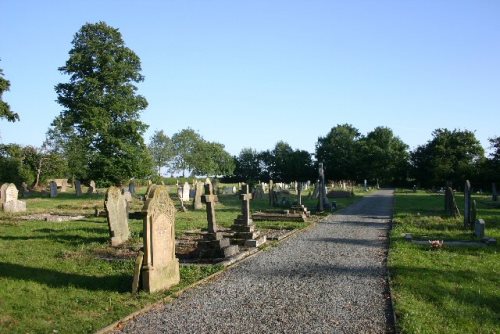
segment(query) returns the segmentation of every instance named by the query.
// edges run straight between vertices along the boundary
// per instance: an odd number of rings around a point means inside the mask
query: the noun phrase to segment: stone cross
[[[142,279],[144,291],[153,292],[167,289],[180,282],[179,262],[175,255],[175,208],[168,194],[168,190],[166,186],[151,187],[143,208],[144,216],[143,224],[144,256],[142,271]]]
[[[215,214],[215,204],[218,199],[217,197],[218,196],[213,194],[213,189],[211,184],[207,182],[204,186],[205,190],[205,195],[201,196],[202,202],[206,204],[206,209],[208,225],[208,232],[211,233],[215,233],[217,232],[217,228]]]
[[[252,199],[252,195],[253,194],[249,193],[249,188],[248,184],[244,184],[243,186],[242,184],[242,189],[239,197],[242,202],[242,214],[243,224],[246,225],[250,225],[252,222],[250,211],[250,200]]]
[[[105,205],[108,225],[112,246],[118,246],[127,241],[130,235],[128,225],[128,207],[127,202],[120,188],[112,186],[107,190],[104,203]]]
[[[297,185],[297,191],[298,201],[298,205],[302,205],[302,182],[298,182]]]
[[[80,180],[75,180],[75,188],[76,196],[80,196],[82,195],[82,191],[81,184]]]
[[[466,180],[464,188],[464,227],[467,228],[471,228],[472,224],[471,217],[471,211],[472,207],[471,198],[471,186],[469,180]]]
[[[50,196],[51,198],[55,198],[57,195],[57,185],[55,181],[51,181],[50,184]]]
[[[492,201],[496,201],[498,200],[498,196],[497,192],[496,183],[492,183]]]

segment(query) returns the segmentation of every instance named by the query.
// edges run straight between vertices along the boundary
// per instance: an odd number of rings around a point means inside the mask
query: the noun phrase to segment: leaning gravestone
[[[195,189],[195,193],[193,201],[193,209],[196,210],[200,210],[203,208],[202,199],[204,188],[203,183],[199,182],[196,182]]]
[[[492,201],[496,201],[498,200],[498,196],[496,187],[496,183],[492,183]]]
[[[50,184],[50,197],[53,198],[57,197],[57,183],[55,181],[51,181]]]
[[[130,235],[128,225],[128,208],[127,202],[120,188],[112,186],[107,190],[104,203],[105,205],[107,219],[112,246],[118,246],[127,241]]]
[[[466,180],[464,188],[464,227],[466,228],[470,228],[472,227],[471,214],[472,205],[471,198],[471,186],[469,180]]]
[[[250,200],[252,199],[252,195],[249,191],[249,186],[246,184],[242,184],[242,189],[240,193],[240,199],[242,202],[242,211],[238,218],[234,220],[234,224],[230,228],[235,231],[233,239],[235,243],[249,247],[258,247],[266,242],[266,236],[260,236],[260,232],[255,229],[255,224],[251,218],[250,207]]]
[[[75,192],[77,197],[78,195],[78,197],[82,195],[81,181],[79,180],[75,180]]]
[[[14,183],[9,183],[5,189],[3,198],[4,200],[2,204],[3,210],[5,212],[15,213],[18,212],[26,212],[26,202],[18,200],[18,191]]]
[[[156,186],[149,194],[143,208],[145,215],[143,223],[144,239],[144,257],[142,269],[142,276],[143,288],[148,292],[153,292],[166,289],[180,282],[179,262],[175,255],[175,208],[168,194],[168,189],[164,186]]]

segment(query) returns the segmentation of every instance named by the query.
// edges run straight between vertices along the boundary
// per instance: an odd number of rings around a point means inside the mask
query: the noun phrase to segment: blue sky
[[[11,84],[11,90],[2,97],[22,119],[16,123],[0,122],[1,142],[40,146],[51,122],[62,109],[56,102],[55,84],[69,80],[57,70],[67,59],[74,35],[84,23],[102,21],[119,29],[126,43],[141,59],[145,81],[138,85],[139,93],[147,98],[149,106],[142,114],[143,121],[151,126],[145,136],[147,142],[153,131],[163,129],[169,136],[186,127],[194,128],[207,140],[223,143],[231,154],[238,154],[244,146],[262,150],[273,148],[277,141],[284,140],[293,147],[313,152],[318,136],[324,136],[336,124],[350,123],[365,134],[378,126],[388,126],[412,148],[425,143],[435,128],[466,129],[474,131],[484,147],[488,147],[487,137],[500,136],[500,0],[483,0],[313,1],[274,0],[230,1],[150,1],[100,0],[44,1],[0,0],[0,67]]]

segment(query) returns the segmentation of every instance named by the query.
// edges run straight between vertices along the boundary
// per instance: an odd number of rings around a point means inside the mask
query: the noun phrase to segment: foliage
[[[93,24],[87,23],[77,32],[72,42],[73,47],[69,53],[69,58],[64,66],[58,69],[71,77],[69,83],[60,83],[55,87],[58,97],[58,102],[65,108],[53,122],[51,134],[59,146],[71,157],[78,157],[79,166],[70,165],[71,171],[76,175],[81,173],[103,184],[120,183],[129,178],[147,175],[151,171],[152,163],[142,137],[147,127],[139,118],[139,112],[148,106],[145,98],[136,94],[137,88],[132,84],[142,81],[140,59],[133,51],[126,47],[119,31],[103,22]]]
[[[173,141],[161,130],[155,132],[151,138],[148,147],[159,176],[161,175],[161,168],[168,166],[175,156]]]
[[[411,161],[413,169],[413,175],[419,184],[427,187],[439,185],[443,185],[446,181],[450,181],[456,184],[462,184],[465,179],[474,179],[478,178],[479,167],[484,157],[484,150],[476,138],[474,133],[468,130],[460,131],[461,130],[436,129],[433,133],[433,139],[415,149],[411,154]]]
[[[409,155],[408,150],[408,146],[399,138],[395,136],[390,128],[384,127],[376,127],[373,131],[369,132],[366,136],[360,139],[361,151],[359,158],[359,168],[361,169],[363,177],[373,182],[377,180],[383,184],[402,184],[406,179],[407,175]]]
[[[258,153],[255,149],[249,148],[243,148],[238,156],[234,158],[235,164],[234,175],[234,179],[238,181],[242,181],[247,183],[252,184],[256,183],[261,177],[260,158]]]
[[[355,180],[361,178],[359,165],[360,151],[360,142],[361,134],[358,129],[349,124],[345,124],[334,126],[325,137],[319,137],[316,146],[316,158],[318,162],[324,162],[325,173],[326,179],[337,180]]]
[[[196,159],[193,153],[197,144],[198,143],[203,141],[202,137],[196,132],[192,128],[188,128],[180,131],[172,136],[172,140],[174,151],[176,155],[173,164],[173,168],[178,171],[182,171],[182,174],[184,177],[186,169],[190,173],[195,167]]]
[[[7,121],[12,122],[19,121],[19,115],[11,110],[9,104],[5,102],[2,100],[2,96],[4,92],[9,91],[10,85],[10,81],[6,80],[3,73],[2,69],[0,69],[0,119],[5,118]]]
[[[204,141],[204,140],[196,143],[193,149],[193,175],[200,175],[214,176],[223,175],[231,175],[234,170],[234,161],[231,155],[227,152],[225,150],[223,145],[219,143]]]

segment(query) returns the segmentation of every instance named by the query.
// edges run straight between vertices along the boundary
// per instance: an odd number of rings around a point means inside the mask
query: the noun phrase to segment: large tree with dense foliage
[[[197,142],[194,147],[192,153],[194,158],[192,162],[193,169],[192,174],[197,175],[218,176],[223,175],[231,175],[234,170],[234,162],[233,158],[225,149],[224,145],[219,143],[202,140]]]
[[[181,171],[184,177],[186,170],[189,174],[195,167],[196,161],[196,157],[194,153],[196,147],[199,143],[204,141],[200,134],[190,128],[186,128],[188,129],[183,129],[172,136],[173,149],[175,154],[175,157],[173,163],[173,168],[177,171]]]
[[[484,150],[479,142],[476,138],[474,133],[468,130],[459,130],[437,129],[432,133],[433,138],[425,144],[418,147],[411,153],[411,162],[413,170],[413,175],[418,183],[424,186],[439,186],[444,185],[447,181],[451,181],[455,185],[462,185],[465,179],[474,180],[478,178],[479,167],[484,159]]]
[[[406,180],[409,163],[409,157],[408,146],[399,137],[395,136],[392,130],[386,127],[377,127],[360,140],[361,148],[359,159],[359,167],[363,178],[374,182],[377,180],[383,184],[401,184]]]
[[[324,163],[325,169],[325,174],[328,179],[341,180],[353,179],[354,180],[360,178],[360,168],[359,164],[360,150],[360,143],[361,135],[358,129],[349,124],[345,124],[334,126],[325,137],[319,137],[316,146],[316,161]]]
[[[68,83],[60,83],[55,87],[58,97],[58,102],[65,108],[52,124],[54,128],[52,134],[57,136],[66,151],[71,151],[71,156],[79,155],[82,164],[72,171],[76,174],[82,174],[103,184],[120,183],[129,178],[145,176],[151,172],[152,166],[151,158],[142,137],[148,126],[139,119],[140,111],[147,107],[146,99],[136,93],[137,89],[134,84],[143,81],[139,56],[126,46],[119,31],[103,22],[93,24],[89,23],[82,26],[74,37],[68,59],[65,65],[58,69],[71,77]]]
[[[172,139],[167,136],[161,129],[160,131],[156,131],[150,139],[150,144],[149,142],[148,148],[150,152],[155,166],[157,170],[159,177],[161,174],[161,168],[167,166],[171,163],[175,156],[175,154]]]
[[[14,122],[19,120],[19,118],[18,114],[13,112],[10,108],[9,104],[3,101],[2,98],[3,93],[9,90],[10,86],[10,82],[4,78],[4,75],[2,70],[0,67],[0,119],[3,118],[7,120],[7,121]]]

